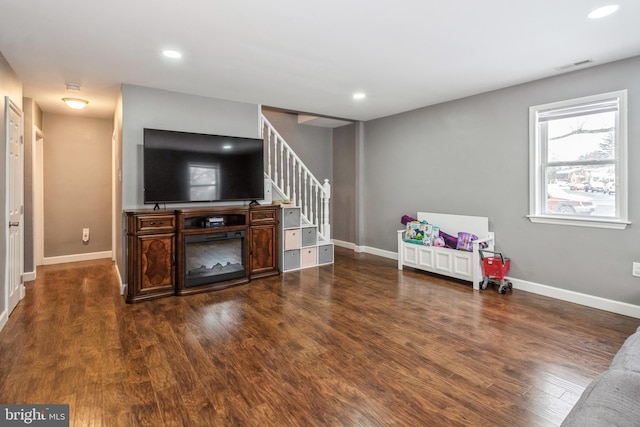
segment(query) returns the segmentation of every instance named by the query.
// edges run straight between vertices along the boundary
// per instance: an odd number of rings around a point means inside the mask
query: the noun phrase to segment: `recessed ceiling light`
[[[353,98],[354,100],[358,100],[365,99],[366,98],[366,94],[361,92],[358,92],[353,94]]]
[[[162,52],[164,56],[174,59],[178,59],[181,58],[182,54],[180,52],[172,50],[165,50]]]
[[[587,16],[591,19],[598,19],[612,14],[618,10],[619,6],[617,5],[608,5],[592,10]]]

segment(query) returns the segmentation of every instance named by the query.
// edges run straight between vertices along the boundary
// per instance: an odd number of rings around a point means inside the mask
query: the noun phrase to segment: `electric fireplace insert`
[[[187,235],[184,239],[185,253],[184,283],[186,288],[212,283],[225,281],[233,279],[246,277],[245,252],[245,230],[228,232],[216,232],[194,235]]]

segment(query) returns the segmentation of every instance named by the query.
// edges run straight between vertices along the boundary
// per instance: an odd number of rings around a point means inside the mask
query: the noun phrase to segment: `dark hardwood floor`
[[[130,305],[120,296],[112,264],[106,261],[84,262],[38,268],[38,280],[27,285],[27,294],[0,333],[0,403],[69,403],[71,426],[558,426],[590,380],[606,368],[625,339],[640,325],[640,320],[518,291],[503,296],[492,290],[474,292],[470,286],[410,270],[398,271],[396,261],[336,248],[336,264],[256,280],[247,285],[210,293],[168,298]]]

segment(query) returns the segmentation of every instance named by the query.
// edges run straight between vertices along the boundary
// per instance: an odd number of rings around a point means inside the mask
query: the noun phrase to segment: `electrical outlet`
[[[88,242],[89,238],[89,228],[83,228],[82,233],[82,241],[84,242]]]
[[[632,267],[632,275],[635,276],[640,277],[640,262],[633,262]]]

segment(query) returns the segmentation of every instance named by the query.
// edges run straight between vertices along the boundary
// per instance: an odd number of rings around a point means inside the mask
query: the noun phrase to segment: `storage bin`
[[[283,214],[282,219],[284,228],[300,227],[300,223],[301,219],[300,210],[299,208],[283,208]]]
[[[333,262],[334,252],[333,254],[334,244],[326,244],[318,246],[318,264],[325,264]]]
[[[309,267],[317,265],[317,249],[314,245],[314,247],[301,248],[301,268]]]
[[[302,228],[302,245],[303,247],[316,245],[317,237],[317,228],[314,226],[308,226],[310,227],[306,227]]]
[[[300,263],[301,258],[300,257],[300,249],[296,249],[294,250],[284,251],[283,256],[283,269],[284,271],[296,269],[299,269],[301,264]]]
[[[300,229],[293,229],[289,230],[284,230],[284,250],[297,249],[301,247],[302,243],[302,233]]]

